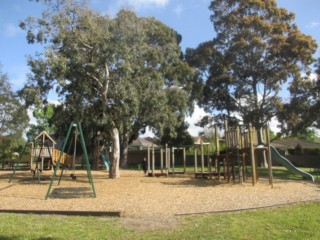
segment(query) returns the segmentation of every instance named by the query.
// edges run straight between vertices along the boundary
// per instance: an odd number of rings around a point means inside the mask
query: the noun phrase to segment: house
[[[278,140],[273,140],[271,143],[273,146],[285,155],[305,154],[309,154],[312,152],[319,150],[320,153],[320,143],[308,141],[307,140],[289,139],[280,139]],[[297,151],[301,151],[298,154]]]
[[[153,147],[151,146],[157,147],[157,145],[152,142],[152,138],[142,138],[138,137],[140,138],[134,139],[132,143],[128,145],[129,150],[140,150],[147,149],[149,147]]]

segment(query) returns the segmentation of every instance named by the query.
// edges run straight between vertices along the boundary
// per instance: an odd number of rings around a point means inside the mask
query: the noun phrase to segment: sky
[[[182,41],[181,46],[183,51],[187,48],[195,48],[202,42],[212,39],[215,35],[212,23],[210,21],[210,12],[208,8],[210,4],[211,0],[89,0],[90,7],[102,13],[113,16],[123,7],[128,7],[135,10],[138,16],[150,17],[154,17],[177,31],[182,37]],[[25,19],[29,16],[40,17],[43,9],[43,5],[35,1],[23,0],[0,0],[0,61],[2,73],[6,73],[15,91],[21,88],[26,81],[29,70],[27,63],[27,57],[43,50],[42,46],[36,45],[28,45],[26,39],[26,33],[19,28],[19,22]],[[279,7],[283,7],[292,12],[296,15],[295,23],[302,32],[313,37],[320,44],[320,13],[319,15],[320,4],[320,0],[278,0],[277,2]],[[198,121],[206,113],[200,108],[196,107],[193,115],[187,118],[190,125],[189,131],[193,136],[197,136],[201,128],[195,127],[194,123]],[[275,123],[271,123],[271,127],[276,131]],[[317,50],[316,57],[320,56],[320,50]]]

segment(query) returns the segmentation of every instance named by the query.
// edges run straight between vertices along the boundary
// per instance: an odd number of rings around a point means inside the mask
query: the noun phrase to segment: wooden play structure
[[[169,148],[168,146],[155,148],[153,144],[152,147],[148,146],[147,153],[147,175],[155,177],[156,176],[167,176],[170,174],[182,174],[186,173],[186,149],[184,148],[174,148],[176,147]],[[183,170],[184,171],[176,171],[175,166],[175,151],[178,150],[182,150]],[[156,157],[156,153],[160,156],[158,160]]]
[[[228,126],[228,122],[225,122],[224,131],[224,138],[219,138],[218,129],[216,125],[215,129],[214,154],[210,156],[210,143],[206,143],[201,140],[200,142],[188,147],[194,149],[194,174],[195,178],[215,179],[220,180],[222,176],[228,182],[233,181],[233,183],[239,182],[241,184],[247,181],[248,173],[251,173],[252,184],[255,185],[258,181],[258,159],[267,163],[268,167],[268,171],[269,185],[273,185],[271,154],[269,132],[269,127],[265,126],[258,130],[251,126]],[[170,174],[187,173],[186,164],[187,160],[186,155],[186,147],[180,148],[156,147],[152,146],[148,146],[147,155],[147,175],[152,177],[159,176],[167,176]],[[183,171],[179,172],[175,170],[175,150],[182,150],[183,154]],[[224,146],[222,150],[221,145]],[[200,155],[200,160],[198,159]]]
[[[226,170],[225,175],[229,183],[231,179],[235,182],[237,178],[240,183],[247,181],[247,163],[251,163],[251,167],[252,183],[254,186],[258,181],[259,177],[258,176],[257,166],[259,157],[265,158],[268,166],[268,171],[269,183],[272,187],[273,183],[272,168],[269,132],[269,127],[265,126],[259,130],[257,130],[250,125],[247,127],[243,126],[229,127],[227,122],[225,122],[225,154]]]
[[[214,145],[215,153],[210,157],[209,150],[210,144],[202,141],[199,143],[194,145],[194,174],[195,178],[215,179],[220,180],[222,176],[228,182],[232,181],[242,183],[247,181],[249,169],[251,169],[251,176],[253,186],[257,183],[259,178],[257,169],[258,165],[258,157],[263,158],[268,166],[268,171],[269,183],[272,187],[273,183],[271,155],[269,132],[268,126],[265,126],[259,130],[257,130],[250,125],[248,126],[240,126],[230,127],[227,122],[225,122],[224,131],[224,138],[219,138],[217,125],[215,128],[215,138]],[[200,152],[200,161],[198,161],[198,152]],[[224,149],[220,150],[223,143]],[[247,167],[251,164],[251,168]]]
[[[57,149],[56,148],[56,143],[53,139],[46,131],[42,131],[31,143],[31,150],[30,169],[34,172],[38,170],[42,171],[45,170],[49,170],[54,166],[55,166],[58,160],[61,153],[61,151]],[[61,164],[65,164],[72,165],[72,155],[67,154],[62,152],[61,163]]]
[[[203,142],[203,141],[201,138],[200,143],[193,144],[194,154],[194,174],[195,178],[207,178],[212,176],[212,160],[209,155],[209,151],[210,143]],[[198,153],[199,152],[200,154],[200,171],[197,170],[199,170]],[[206,156],[206,165],[205,162],[205,154]],[[205,170],[206,168],[207,170],[207,171]]]

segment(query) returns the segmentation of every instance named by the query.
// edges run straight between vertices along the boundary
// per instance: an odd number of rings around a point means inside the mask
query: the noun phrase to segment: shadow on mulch
[[[63,199],[82,198],[92,198],[93,196],[92,189],[89,187],[78,187],[74,188],[66,187],[63,187],[54,189],[53,190],[49,196],[49,198],[58,199]]]

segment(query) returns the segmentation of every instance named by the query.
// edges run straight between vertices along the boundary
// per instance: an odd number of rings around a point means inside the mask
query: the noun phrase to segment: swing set
[[[28,140],[23,149],[19,157],[14,166],[13,171],[9,179],[9,183],[12,181],[19,166],[19,163],[23,154],[28,146],[32,143],[31,156],[31,161],[30,168],[33,173],[33,176],[37,175],[38,183],[40,183],[40,175],[43,170],[49,170],[53,168],[53,172],[48,190],[46,194],[45,199],[47,200],[51,191],[54,181],[57,175],[57,171],[61,168],[58,184],[59,186],[63,174],[66,169],[70,169],[71,171],[70,177],[74,180],[77,178],[75,172],[77,145],[78,140],[80,141],[86,166],[87,174],[94,198],[96,197],[96,195],[91,173],[89,161],[83,134],[82,128],[80,123],[71,122],[65,139],[61,151],[54,148],[56,143],[47,133],[42,136],[42,143],[38,141],[41,134],[33,141]],[[68,151],[69,153],[73,145],[73,155],[69,155],[65,153],[66,148],[68,143],[69,145]],[[46,139],[46,136],[51,142],[51,146]]]

